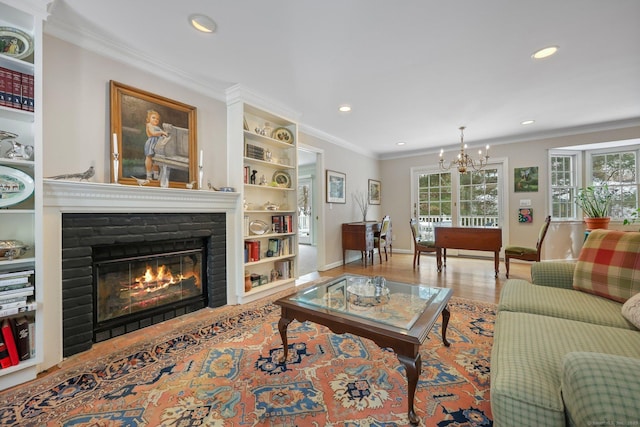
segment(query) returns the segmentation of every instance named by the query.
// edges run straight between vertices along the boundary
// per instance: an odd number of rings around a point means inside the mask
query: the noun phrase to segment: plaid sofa
[[[602,256],[595,257],[597,263],[609,263],[608,270],[599,265],[580,264],[589,258],[582,254],[577,263],[565,262],[541,262],[532,264],[532,282],[510,278],[503,286],[498,307],[491,361],[491,403],[494,426],[553,426],[640,425],[640,331],[622,316],[621,283],[628,283],[630,297],[640,283],[640,233],[621,236],[624,241],[617,248],[633,255],[625,262],[632,267],[622,274],[632,279],[619,278],[621,269],[611,267],[611,260],[621,259],[615,245],[611,248],[611,242],[597,241],[605,234],[598,232],[594,240],[588,239],[582,252],[588,252],[599,247],[614,254],[602,262]],[[603,278],[602,271],[612,271],[610,278],[615,299],[603,296],[602,283],[608,283]],[[598,271],[597,286],[592,286],[585,277],[584,271]],[[576,278],[576,270],[581,270],[580,277]],[[609,234],[605,239],[618,236]]]

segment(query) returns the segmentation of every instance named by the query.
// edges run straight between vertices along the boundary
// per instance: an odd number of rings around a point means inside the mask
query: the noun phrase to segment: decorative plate
[[[284,127],[279,127],[274,130],[272,134],[272,138],[277,140],[291,144],[293,144],[294,140],[294,137],[292,132],[288,129]]]
[[[254,220],[250,222],[249,229],[253,234],[261,235],[265,233],[270,230],[270,226],[265,222],[261,220]]]
[[[282,170],[277,170],[274,174],[271,180],[277,183],[279,187],[286,188],[290,188],[291,186],[291,180],[290,176],[287,172]]]
[[[30,197],[34,190],[34,183],[33,178],[20,170],[5,166],[0,166],[0,207],[10,206],[21,202]]]
[[[15,28],[7,27],[0,27],[0,54],[1,54],[13,57],[17,59],[22,59],[28,57],[33,52],[34,46],[31,36],[24,32]]]

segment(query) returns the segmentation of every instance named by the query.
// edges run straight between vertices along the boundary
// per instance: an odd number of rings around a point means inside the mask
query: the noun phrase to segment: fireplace
[[[100,246],[93,248],[94,339],[95,343],[107,339],[120,327],[157,314],[194,305],[202,307],[207,306],[207,292],[206,275],[202,264],[206,257],[206,239],[191,239],[184,241],[171,241],[140,245],[132,251],[140,255],[122,257],[127,248],[116,245]]]
[[[63,353],[66,357],[88,349],[96,342],[102,341],[207,307],[218,307],[227,304],[226,231],[225,213],[63,213],[62,218],[62,277]]]

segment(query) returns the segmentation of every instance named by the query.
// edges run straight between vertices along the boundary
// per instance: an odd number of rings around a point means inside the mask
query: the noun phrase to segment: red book
[[[2,335],[9,354],[11,365],[17,365],[19,362],[19,357],[17,349],[13,331],[9,319],[5,318],[2,322]]]
[[[21,109],[22,97],[22,73],[16,71],[12,71],[12,87],[13,85],[12,94],[12,107],[17,109]]]
[[[29,75],[22,72],[21,77],[21,92],[22,96],[21,101],[21,109],[27,111],[28,111],[29,97]]]
[[[11,366],[12,366],[11,359],[10,359],[7,347],[3,339],[2,338],[2,334],[0,334],[0,367],[3,368],[7,368]]]
[[[5,73],[6,69],[2,67],[0,67],[0,106],[6,106],[6,90],[5,77]]]
[[[28,75],[28,111],[29,111],[33,112],[34,110],[34,80],[34,76],[32,75]]]

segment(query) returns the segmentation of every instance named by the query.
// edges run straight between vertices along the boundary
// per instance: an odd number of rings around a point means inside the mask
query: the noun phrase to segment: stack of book
[[[254,145],[250,144],[246,144],[245,153],[245,157],[253,159],[261,160],[265,160],[264,148]]]
[[[272,215],[272,221],[274,232],[279,233],[289,233],[293,232],[293,219],[292,215]]]
[[[34,111],[34,79],[33,75],[28,74],[0,67],[0,106],[29,111]]]
[[[31,342],[34,332],[34,323],[22,314],[36,309],[37,303],[33,300],[34,288],[31,278],[34,272],[33,270],[14,272],[0,273],[0,368],[8,368],[32,357],[34,348]]]

